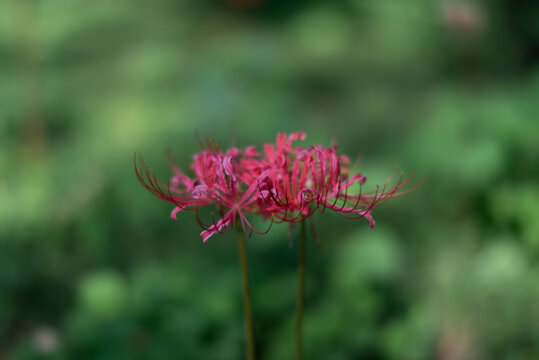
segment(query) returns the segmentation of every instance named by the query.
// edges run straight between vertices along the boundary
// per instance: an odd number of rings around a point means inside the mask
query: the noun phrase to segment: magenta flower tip
[[[177,217],[176,214],[182,210],[179,206],[176,206],[171,213],[171,217],[172,219],[177,221]]]

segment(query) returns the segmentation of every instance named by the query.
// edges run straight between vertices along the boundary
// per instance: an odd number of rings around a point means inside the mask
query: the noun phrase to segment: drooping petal
[[[337,206],[333,204],[326,201],[324,205],[326,208],[334,210],[340,215],[351,219],[355,219],[363,217],[368,220],[370,224],[370,228],[374,228],[375,224],[375,220],[372,216],[372,206],[365,208],[367,209],[360,208],[362,209],[356,209],[348,207]]]
[[[231,214],[231,212],[230,212],[226,214],[220,219],[215,223],[211,225],[208,229],[202,231],[200,235],[204,243],[212,236],[217,233],[222,233],[223,229],[227,229],[230,225],[232,221],[233,216],[235,216],[235,214]]]
[[[176,206],[171,213],[171,218],[177,221],[177,213],[185,209],[178,206]]]

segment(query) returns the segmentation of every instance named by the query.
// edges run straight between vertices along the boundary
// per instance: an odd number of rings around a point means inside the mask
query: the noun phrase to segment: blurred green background
[[[242,299],[236,242],[233,231],[202,244],[194,217],[186,212],[174,223],[169,216],[172,206],[154,198],[138,184],[133,171],[133,152],[139,152],[163,180],[171,175],[165,155],[169,150],[182,165],[200,148],[195,136],[216,138],[225,147],[255,145],[273,141],[277,132],[306,131],[306,144],[339,144],[341,152],[360,159],[359,168],[373,188],[396,170],[430,177],[420,189],[376,209],[377,228],[369,231],[367,220],[349,221],[329,212],[313,217],[321,244],[310,234],[307,252],[306,359],[442,359],[539,359],[539,1],[458,1],[400,0],[292,1],[278,0],[34,1],[4,0],[0,2],[0,359],[195,359],[241,359],[243,355]],[[287,225],[275,225],[267,235],[248,238],[259,359],[279,360],[292,358],[296,247],[290,246]]]

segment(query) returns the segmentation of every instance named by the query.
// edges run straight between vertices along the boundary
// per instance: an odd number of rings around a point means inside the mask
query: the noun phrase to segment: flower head
[[[262,155],[253,145],[242,150],[232,148],[224,152],[217,146],[211,146],[194,156],[190,169],[194,175],[188,176],[171,161],[174,177],[166,184],[160,183],[143,163],[140,170],[135,157],[135,169],[138,179],[146,189],[159,198],[175,205],[170,216],[176,220],[178,213],[184,210],[192,210],[196,212],[199,208],[212,204],[216,205],[222,217],[207,224],[203,223],[197,215],[197,219],[204,230],[201,235],[204,242],[214,234],[224,232],[239,219],[244,232],[257,232],[246,218],[246,214],[253,213],[276,222],[302,222],[317,211],[332,210],[345,217],[353,219],[364,217],[369,221],[371,229],[376,224],[371,214],[374,207],[386,201],[391,197],[404,194],[414,189],[403,190],[413,177],[404,179],[402,175],[393,186],[387,187],[389,182],[370,191],[362,191],[367,178],[360,173],[351,176],[348,168],[349,160],[346,155],[337,155],[337,147],[310,146],[306,148],[299,146],[293,147],[294,141],[306,139],[303,132],[288,134],[277,134],[276,144],[264,144]]]
[[[186,210],[196,211],[200,208],[212,204],[216,205],[222,217],[207,224],[203,223],[197,215],[200,224],[205,230],[200,234],[205,243],[213,234],[224,232],[239,219],[244,230],[256,231],[244,215],[249,212],[256,212],[263,216],[267,216],[261,207],[256,205],[259,195],[257,183],[264,181],[267,174],[263,171],[258,173],[255,178],[251,180],[249,185],[244,179],[250,177],[241,165],[239,158],[245,156],[249,159],[250,149],[243,152],[233,148],[224,153],[217,149],[208,149],[194,155],[192,163],[190,167],[194,175],[191,177],[187,175],[175,164],[171,163],[175,174],[167,184],[161,183],[142,162],[140,170],[135,157],[135,168],[138,179],[145,188],[159,198],[175,205],[170,216],[176,221],[178,212]]]
[[[305,137],[303,133],[297,133],[289,136],[287,140],[283,141],[284,135],[277,135],[277,148],[265,145],[267,161],[272,165],[267,168],[266,187],[271,190],[266,198],[266,211],[271,212],[275,218],[281,221],[292,222],[301,222],[318,210],[322,212],[326,209],[330,209],[345,217],[353,219],[364,217],[369,221],[371,229],[376,224],[372,216],[373,208],[394,196],[402,195],[414,189],[402,190],[411,180],[413,176],[403,179],[403,173],[393,186],[388,187],[389,179],[382,187],[378,186],[370,191],[364,191],[363,186],[367,180],[360,172],[350,177],[348,168],[349,158],[344,155],[338,155],[336,147],[327,148],[320,145],[311,146],[306,149],[301,147],[291,148],[291,142]],[[350,190],[357,185],[357,192]]]

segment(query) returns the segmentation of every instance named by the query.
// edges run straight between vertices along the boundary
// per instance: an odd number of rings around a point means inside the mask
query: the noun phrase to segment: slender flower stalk
[[[243,289],[244,312],[244,316],[246,339],[246,360],[255,360],[255,344],[251,297],[250,284],[246,251],[243,229],[238,221],[236,224],[238,243],[239,256],[241,268]]]
[[[141,160],[134,159],[135,171],[138,181],[153,195],[174,205],[170,216],[176,221],[179,212],[193,211],[199,224],[203,229],[200,235],[204,243],[215,234],[225,232],[231,227],[236,227],[238,235],[239,256],[242,275],[246,337],[246,360],[255,360],[255,342],[249,279],[244,237],[253,233],[266,234],[274,223],[300,223],[300,231],[298,251],[298,285],[295,336],[295,359],[303,359],[303,322],[305,279],[305,221],[317,211],[322,212],[329,209],[348,219],[365,218],[372,229],[376,224],[372,214],[374,208],[395,196],[403,195],[419,187],[422,183],[406,190],[414,175],[405,178],[403,174],[394,182],[389,179],[382,185],[370,190],[365,190],[366,177],[359,173],[351,175],[348,165],[350,159],[344,155],[337,155],[337,146],[327,147],[317,145],[306,147],[294,146],[294,141],[306,139],[303,131],[290,134],[278,134],[274,144],[265,144],[261,153],[252,145],[244,149],[231,148],[223,152],[217,143],[208,141],[203,151],[194,155],[190,168],[192,175],[188,175],[171,161],[171,165],[174,175],[167,183],[160,182]],[[199,216],[199,209],[209,205],[215,206],[220,217],[205,223]],[[253,227],[247,217],[253,215],[271,220],[268,229],[260,232]]]
[[[301,222],[298,249],[298,267],[297,271],[298,279],[297,308],[296,314],[295,335],[295,360],[303,360],[303,319],[305,284],[305,248],[306,244],[305,237],[305,222]]]

